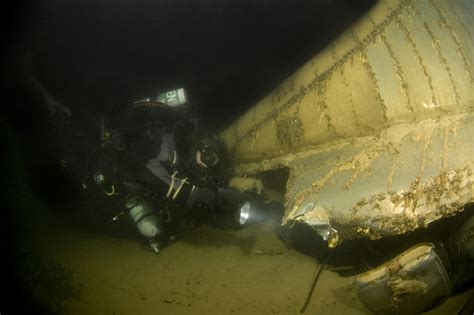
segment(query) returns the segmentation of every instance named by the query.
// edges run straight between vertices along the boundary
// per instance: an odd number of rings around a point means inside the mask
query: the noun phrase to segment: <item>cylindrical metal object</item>
[[[158,237],[161,233],[161,229],[159,219],[157,213],[153,209],[149,202],[145,201],[141,201],[137,202],[137,199],[133,197],[127,201],[127,206],[130,210],[129,213],[138,230],[144,237],[148,239],[152,239]]]

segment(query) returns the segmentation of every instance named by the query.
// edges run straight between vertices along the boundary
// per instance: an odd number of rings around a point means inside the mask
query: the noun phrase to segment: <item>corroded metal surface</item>
[[[357,276],[355,280],[355,284],[358,290],[358,294],[360,299],[377,314],[420,314],[435,303],[443,300],[450,294],[452,286],[449,276],[442,259],[437,253],[433,244],[427,243],[422,243],[413,247],[386,263],[363,274]]]
[[[253,174],[281,167],[289,167],[290,173],[285,199],[286,211],[283,224],[289,224],[294,220],[318,222],[316,230],[324,237],[329,230],[328,244],[332,247],[345,239],[364,237],[375,239],[385,236],[405,233],[462,210],[465,205],[473,202],[474,130],[474,68],[474,2],[467,0],[442,1],[438,0],[387,0],[379,2],[361,19],[225,131],[221,136],[237,160],[236,172],[241,175]],[[329,216],[330,226],[324,224],[325,216]]]
[[[293,160],[288,166],[294,170],[291,175],[286,198],[288,212],[283,223],[287,224],[294,220],[307,221],[313,211],[319,212],[323,209],[328,212],[333,230],[329,245],[334,247],[340,240],[365,237],[376,239],[388,235],[402,234],[420,227],[426,227],[430,223],[443,217],[453,215],[462,210],[464,205],[474,202],[474,140],[472,134],[474,127],[474,114],[464,114],[459,116],[444,118],[438,121],[427,120],[416,124],[402,124],[389,128],[378,137],[367,137],[328,152],[310,154],[306,157]],[[308,210],[307,203],[314,203],[314,208]],[[293,163],[299,168],[292,168]]]
[[[222,134],[224,141],[240,162],[245,163],[266,158],[281,156],[294,151],[340,139],[375,134],[395,123],[414,121],[440,117],[446,114],[472,110],[474,106],[473,88],[474,30],[474,2],[467,0],[444,1],[436,0],[382,0],[358,22],[252,108]]]

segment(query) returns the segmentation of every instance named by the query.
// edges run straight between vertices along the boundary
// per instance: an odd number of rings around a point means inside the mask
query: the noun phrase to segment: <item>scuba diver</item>
[[[109,133],[103,147],[111,147],[108,155],[113,155],[114,163],[105,163],[104,166],[113,169],[113,176],[106,176],[113,181],[104,192],[120,201],[124,206],[118,215],[114,215],[114,222],[125,213],[129,215],[143,238],[156,254],[162,248],[174,240],[174,236],[180,225],[189,219],[194,223],[214,224],[232,228],[259,222],[267,218],[270,211],[282,215],[282,205],[274,203],[265,203],[263,199],[249,193],[243,193],[228,186],[228,182],[231,177],[230,166],[223,146],[216,135],[201,129],[196,120],[190,115],[184,90],[180,89],[164,93],[165,97],[154,100],[146,99],[135,102],[117,117],[116,129]],[[93,177],[96,184],[105,184],[105,177],[99,171]]]

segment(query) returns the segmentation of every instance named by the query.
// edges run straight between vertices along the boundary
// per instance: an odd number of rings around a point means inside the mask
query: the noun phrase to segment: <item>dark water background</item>
[[[14,72],[22,71],[38,78],[52,95],[73,109],[85,109],[92,113],[110,110],[127,104],[130,100],[147,96],[155,91],[184,85],[189,91],[190,98],[206,122],[216,129],[222,129],[302,65],[367,10],[374,1],[329,0],[311,1],[306,0],[288,1],[249,0],[229,1],[204,0],[200,1],[181,0],[171,1],[115,1],[87,0],[60,1],[25,1],[10,12],[4,13],[9,20],[8,51],[11,57],[6,60]]]
[[[191,105],[205,127],[218,132],[222,130],[290,75],[364,13],[375,1],[328,0],[312,1],[307,0],[289,1],[248,0],[232,1],[202,0],[148,1],[54,0],[15,2],[3,10],[5,35],[3,51],[5,118],[2,122],[18,139],[20,155],[25,161],[30,182],[43,199],[53,199],[59,196],[74,197],[65,193],[58,193],[64,178],[57,170],[58,144],[43,97],[32,89],[26,78],[31,75],[42,84],[49,95],[71,109],[73,122],[84,129],[96,127],[99,117],[109,116],[136,99],[147,97],[170,88],[186,87]],[[62,143],[70,148],[78,143]]]

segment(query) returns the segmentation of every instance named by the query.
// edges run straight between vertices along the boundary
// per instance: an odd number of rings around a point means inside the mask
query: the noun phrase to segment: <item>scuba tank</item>
[[[187,97],[186,92],[184,88],[179,88],[179,89],[167,91],[162,93],[158,95],[157,100],[157,101],[165,104],[172,107],[177,107],[186,103],[187,101]]]
[[[163,230],[158,214],[153,208],[149,201],[145,200],[140,200],[136,197],[131,197],[126,201],[126,206],[129,210],[129,214],[141,235],[148,241],[150,246],[154,251],[155,253],[159,254],[159,237],[162,236]]]

